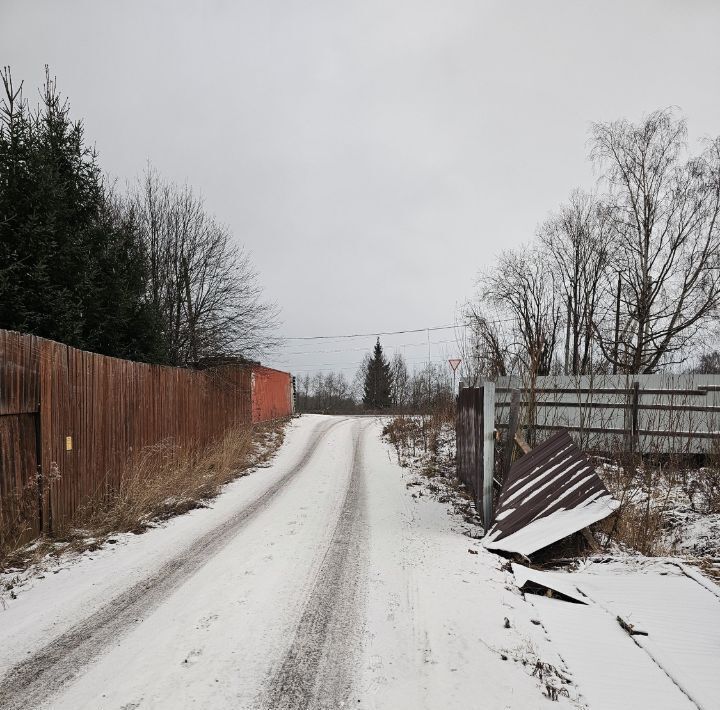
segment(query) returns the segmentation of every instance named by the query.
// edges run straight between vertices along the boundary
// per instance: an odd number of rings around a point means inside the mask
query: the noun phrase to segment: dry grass
[[[715,461],[707,460],[710,465],[699,469],[691,467],[683,460],[645,458],[619,455],[613,465],[605,464],[598,471],[614,496],[620,503],[618,510],[609,518],[596,525],[606,546],[614,543],[647,556],[670,555],[675,553],[672,541],[674,531],[676,537],[682,533],[681,527],[689,520],[720,513],[720,470]]]
[[[3,497],[0,513],[0,569],[2,569],[4,561],[13,557],[14,553],[25,545],[37,535],[38,524],[37,520],[38,504],[38,480],[34,478],[21,489]]]
[[[663,517],[669,503],[668,488],[660,485],[661,476],[651,466],[644,466],[640,457],[636,457],[619,452],[611,458],[614,463],[601,466],[599,472],[609,490],[621,504],[613,515],[597,524],[594,528],[601,533],[602,541],[605,547],[615,544],[648,555],[656,555],[666,552],[661,549]]]
[[[18,515],[18,520],[2,527],[3,535],[0,547],[0,570],[9,566],[23,566],[36,561],[46,554],[58,554],[67,549],[77,550],[94,549],[111,534],[125,532],[142,532],[157,522],[205,505],[207,501],[217,495],[224,485],[268,461],[283,441],[286,420],[230,430],[221,440],[200,451],[180,447],[168,441],[145,449],[127,469],[117,490],[102,491],[79,508],[72,522],[57,532],[52,539],[41,538],[28,547],[28,526],[32,538],[32,517]],[[37,510],[37,490],[34,486],[35,502],[29,509]]]
[[[395,449],[400,466],[408,466],[406,458],[414,459],[420,455],[427,455],[429,465],[435,464],[441,454],[443,434],[450,428],[454,429],[455,421],[455,414],[453,408],[440,408],[430,414],[406,415],[396,415],[383,429],[383,434]]]

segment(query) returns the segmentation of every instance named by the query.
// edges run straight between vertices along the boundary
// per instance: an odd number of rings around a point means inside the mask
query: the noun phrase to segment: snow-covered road
[[[376,419],[305,416],[291,423],[285,443],[271,465],[233,482],[208,508],[195,510],[143,535],[118,536],[117,543],[64,564],[25,586],[0,614],[0,708],[114,709],[147,708],[354,708],[396,710],[426,708],[519,708],[559,707],[547,698],[548,686],[560,689],[559,706],[579,706],[577,687],[537,616],[537,609],[519,594],[507,565],[459,530],[463,522],[449,513],[448,506],[408,486],[409,473],[398,466],[380,436],[381,425]]]

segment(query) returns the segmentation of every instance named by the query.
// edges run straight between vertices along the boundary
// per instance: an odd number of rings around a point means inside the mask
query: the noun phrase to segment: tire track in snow
[[[292,644],[280,663],[280,667],[271,678],[264,697],[258,705],[273,710],[298,710],[308,708],[334,710],[344,706],[351,692],[356,660],[362,637],[363,599],[362,588],[365,578],[365,555],[366,545],[364,472],[363,467],[362,444],[366,426],[357,422],[354,440],[351,476],[337,523],[297,627]]]
[[[285,485],[305,468],[330,430],[347,420],[317,425],[299,461],[257,498],[198,539],[182,552],[163,564],[156,572],[137,583],[111,600],[97,611],[79,622],[31,656],[14,667],[0,681],[0,707],[4,710],[24,710],[40,706],[80,674],[83,668],[102,654],[105,647],[113,643],[162,603],[164,599],[229,543],[245,524],[266,508]]]

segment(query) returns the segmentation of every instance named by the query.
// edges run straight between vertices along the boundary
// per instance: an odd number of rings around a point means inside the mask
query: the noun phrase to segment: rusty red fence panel
[[[39,444],[38,431],[40,388],[39,373],[40,351],[40,339],[13,332],[0,330],[0,531],[13,527],[11,522],[19,516],[26,518],[29,531],[40,529],[40,508],[37,504],[37,479],[39,459]]]
[[[36,337],[0,330],[0,454],[0,526],[3,510],[17,490],[40,472],[42,488],[38,516],[46,532],[54,531],[70,521],[80,505],[97,494],[117,489],[128,465],[144,448],[167,440],[184,449],[201,449],[235,426],[285,417],[292,413],[291,375],[259,366],[229,364],[201,370],[166,367],[128,361],[87,352]]]
[[[37,455],[37,414],[29,413],[0,415],[0,539],[4,537],[3,531],[12,530],[16,542],[29,540],[36,535],[41,525],[37,483],[38,460]],[[15,523],[22,520],[21,528]]]
[[[292,401],[292,383],[291,374],[261,366],[252,366],[252,422],[267,421],[286,416],[291,413]]]

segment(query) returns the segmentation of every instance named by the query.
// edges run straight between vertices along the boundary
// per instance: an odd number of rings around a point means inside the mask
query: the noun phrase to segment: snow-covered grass
[[[720,522],[713,498],[715,469],[631,468],[633,475],[627,477],[621,465],[600,461],[599,472],[624,505],[618,516],[610,518],[604,532],[598,528],[593,532],[605,549],[553,562],[551,547],[540,566],[564,565],[563,571],[533,571],[533,575],[548,576],[547,590],[521,591],[526,570],[505,561],[509,589],[514,588],[518,596],[505,627],[516,627],[529,640],[503,652],[503,657],[517,661],[543,682],[545,696],[590,708],[645,707],[669,708],[714,707],[719,688],[714,667],[720,647],[716,620],[720,618],[720,588],[685,562],[701,568],[706,575],[719,577]],[[406,475],[407,485],[419,501],[433,498],[450,503],[456,529],[472,538],[483,536],[473,505],[455,478],[454,430],[452,421],[438,422],[431,436],[432,418],[386,422],[384,433]],[[543,646],[536,649],[525,623],[529,619],[542,633]],[[494,554],[479,547],[477,562],[485,570]],[[641,554],[630,542],[642,541],[648,554]],[[630,636],[628,629],[639,629],[650,636]],[[483,613],[492,607],[484,598]],[[554,664],[553,653],[562,660]],[[575,604],[566,597],[584,602]]]
[[[286,421],[279,421],[233,429],[216,443],[199,452],[185,451],[167,441],[147,448],[126,473],[118,490],[87,501],[78,511],[72,523],[52,538],[43,537],[28,543],[21,537],[12,538],[0,552],[0,570],[6,571],[0,583],[0,602],[4,595],[11,597],[21,576],[17,573],[30,565],[37,566],[61,556],[96,550],[118,534],[127,532],[140,533],[166,519],[206,505],[227,483],[266,463],[283,442]]]
[[[720,469],[714,466],[691,468],[678,464],[643,462],[626,462],[624,466],[614,462],[603,461],[597,470],[608,487],[621,504],[617,514],[598,526],[600,532],[596,536],[607,550],[656,557],[677,556],[704,569],[710,575],[720,579],[720,512]]]
[[[507,707],[515,707],[516,701],[533,708],[540,699],[562,701],[572,707],[583,708],[583,703],[571,673],[562,659],[553,648],[531,605],[526,603],[515,583],[510,563],[481,547],[477,542],[484,534],[481,520],[471,496],[455,476],[455,434],[453,418],[447,414],[437,413],[429,416],[414,415],[397,417],[386,421],[382,431],[384,439],[391,445],[396,461],[404,471],[403,479],[407,490],[418,505],[415,515],[437,513],[437,502],[445,504],[449,519],[449,525],[454,534],[467,536],[471,575],[483,574],[486,585],[480,589],[472,588],[473,600],[454,599],[459,608],[482,609],[482,613],[466,616],[466,624],[475,624],[487,651],[512,667],[505,670],[497,669],[499,685],[513,677],[513,669],[520,669],[535,682],[538,695],[537,700],[515,698],[507,700]],[[468,565],[462,562],[455,573],[450,571],[450,551],[446,550],[434,564],[444,569],[443,577],[461,575]],[[449,613],[446,605],[441,615],[436,609],[431,615],[441,616]],[[457,547],[457,541],[447,537],[447,543]],[[522,684],[515,680],[518,693]],[[495,707],[491,700],[487,707]]]
[[[484,532],[471,498],[454,477],[454,431],[451,418],[437,414],[433,417],[409,416],[384,422],[383,432],[392,464],[373,461],[373,470],[395,478],[400,472],[399,491],[397,484],[383,483],[385,492],[375,500],[384,502],[388,510],[382,513],[371,508],[373,514],[384,518],[371,528],[384,531],[382,545],[389,550],[385,566],[407,565],[412,571],[413,583],[409,591],[386,589],[386,596],[397,599],[388,620],[399,625],[400,613],[427,629],[419,641],[426,649],[425,670],[419,680],[421,693],[411,704],[408,687],[403,688],[404,696],[386,696],[384,707],[476,707],[501,708],[535,708],[553,706],[582,708],[583,704],[571,672],[552,645],[535,612],[515,584],[509,561],[486,550],[478,543]],[[383,658],[382,670],[401,677],[409,661],[402,656],[389,626],[371,635],[375,657]],[[404,560],[395,560],[390,548],[398,548],[392,540],[403,539]],[[406,501],[392,505],[389,492],[394,487],[393,495]],[[390,572],[381,579],[389,586]]]
[[[413,490],[412,496],[417,498],[429,494],[450,505],[467,525],[466,534],[472,538],[482,537],[481,520],[471,496],[463,484],[458,481],[455,475],[455,425],[452,416],[443,412],[430,415],[402,415],[386,421],[382,433],[387,442],[392,445],[398,465],[417,475],[411,477],[405,485]]]

